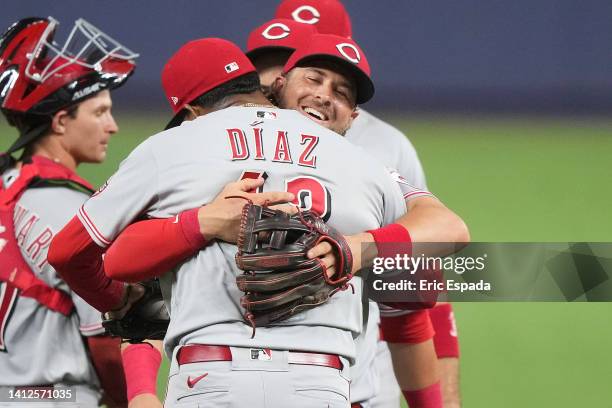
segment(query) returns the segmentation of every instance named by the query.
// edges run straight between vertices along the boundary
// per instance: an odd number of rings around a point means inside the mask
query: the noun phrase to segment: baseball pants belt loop
[[[232,355],[229,346],[192,344],[190,345],[182,346],[177,355],[177,361],[179,365],[202,362],[225,361],[232,361]],[[306,352],[296,352],[290,351],[288,355],[288,362],[292,364],[321,366],[343,370],[343,364],[339,356],[330,354]]]

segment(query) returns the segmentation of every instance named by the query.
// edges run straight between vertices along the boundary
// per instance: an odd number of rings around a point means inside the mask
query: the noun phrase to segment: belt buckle
[[[271,361],[272,359],[272,353],[271,349],[267,348],[263,348],[265,349],[250,349],[250,354],[251,360],[267,361]]]

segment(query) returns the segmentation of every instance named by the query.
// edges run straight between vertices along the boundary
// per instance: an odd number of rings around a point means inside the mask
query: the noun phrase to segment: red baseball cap
[[[292,19],[298,22],[315,25],[319,33],[326,34],[332,34],[350,38],[352,35],[352,30],[350,18],[345,8],[341,2],[337,0],[284,0],[277,8],[274,18],[283,18]]]
[[[293,51],[309,41],[310,37],[317,33],[315,26],[301,23],[290,19],[273,19],[254,29],[250,34],[247,41],[247,51],[246,55],[252,60],[258,55],[266,51],[277,49],[281,49]]]
[[[357,86],[357,103],[360,104],[364,103],[371,99],[374,94],[374,86],[370,77],[371,71],[367,60],[365,54],[357,44],[351,39],[329,34],[316,34],[311,37],[309,42],[304,46],[297,49],[291,56],[284,67],[282,72],[287,73],[292,69],[298,66],[307,66],[310,61],[322,61],[329,60],[341,63],[345,68],[346,66],[353,75]]]
[[[168,61],[163,68],[161,81],[167,98],[175,115],[165,128],[167,129],[177,126],[183,121],[186,113],[183,109],[188,104],[201,95],[225,83],[238,77],[256,71],[250,61],[237,45],[229,41],[218,38],[205,38],[188,42],[179,49]]]

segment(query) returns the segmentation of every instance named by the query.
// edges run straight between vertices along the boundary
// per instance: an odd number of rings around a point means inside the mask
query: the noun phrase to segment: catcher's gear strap
[[[401,390],[410,408],[443,408],[443,403],[440,382],[435,383],[422,389],[412,390]]]
[[[434,341],[435,350],[438,358],[460,358],[459,346],[457,328],[452,305],[448,303],[441,303],[428,310],[435,332]]]
[[[121,352],[123,365],[125,373],[127,389],[127,396],[128,402],[138,395],[147,393],[156,395],[157,374],[162,360],[161,354],[155,347],[148,343],[142,343],[138,344],[130,344]]]
[[[19,199],[28,188],[39,184],[48,182],[52,185],[60,185],[72,188],[76,186],[91,192],[91,186],[84,180],[68,169],[46,158],[34,156],[31,163],[24,164],[20,170],[19,177],[9,186],[5,189],[0,179],[0,281],[17,288],[20,292],[20,296],[32,298],[49,309],[67,316],[71,314],[74,306],[70,296],[63,291],[51,287],[44,281],[38,278],[30,268],[22,255],[15,237],[14,223],[13,218],[16,205]]]
[[[401,343],[416,344],[424,342],[433,338],[435,333],[427,310],[420,310],[392,317],[386,316],[381,316],[380,330],[382,339],[390,343]]]
[[[409,257],[412,253],[412,240],[408,230],[400,224],[390,224],[381,228],[367,231],[373,236],[378,252],[378,257],[385,258],[392,258],[399,254],[407,254]]]
[[[199,208],[179,213],[178,222],[175,218],[146,220],[137,222],[126,227],[107,250],[104,259],[104,269],[107,276],[126,282],[134,283],[160,276],[200,250],[207,243],[200,231],[197,215]],[[133,257],[139,253],[146,253],[147,256]],[[149,239],[156,236],[155,240]]]

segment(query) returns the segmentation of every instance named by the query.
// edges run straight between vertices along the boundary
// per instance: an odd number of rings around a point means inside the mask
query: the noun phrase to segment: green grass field
[[[427,174],[430,189],[451,208],[461,215],[470,227],[473,241],[515,241],[519,242],[576,241],[597,241],[612,242],[611,189],[612,171],[612,120],[522,119],[414,117],[391,120],[410,136],[419,153]],[[455,305],[461,340],[461,381],[465,408],[538,407],[612,407],[612,356],[606,348],[612,344],[612,304],[560,303],[464,303]],[[111,143],[108,162],[100,166],[83,165],[80,173],[99,186],[116,168],[120,160],[143,138],[161,128],[166,117],[119,117],[121,131]],[[3,137],[0,141],[0,150],[8,145],[12,130],[0,128]]]

